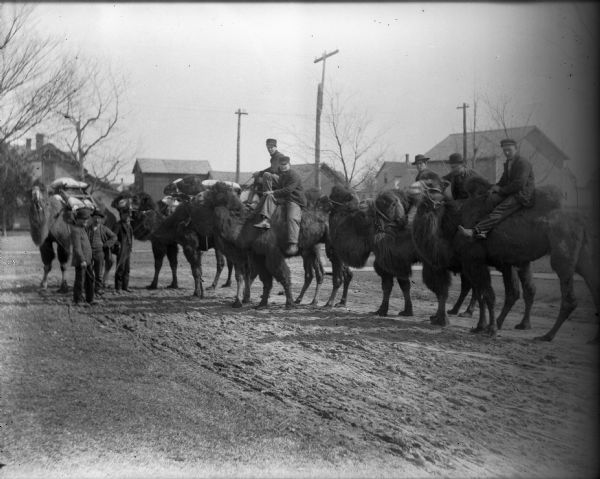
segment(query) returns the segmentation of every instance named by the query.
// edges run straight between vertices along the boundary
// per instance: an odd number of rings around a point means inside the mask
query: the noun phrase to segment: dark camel
[[[147,193],[142,192],[135,194],[123,193],[113,200],[112,207],[119,209],[124,202],[131,211],[131,221],[134,237],[140,241],[150,241],[154,259],[154,277],[147,289],[158,289],[158,279],[164,258],[166,255],[171,268],[172,280],[167,288],[178,289],[177,271],[178,265],[178,244],[182,244],[184,254],[190,265],[194,282],[194,296],[203,297],[204,291],[202,283],[201,255],[202,251],[214,246],[204,238],[200,238],[192,232],[186,232],[180,229],[173,229],[161,228],[162,223],[167,219],[166,210],[161,210]],[[217,272],[212,288],[217,283],[225,262],[220,252],[216,250],[217,258]]]
[[[562,324],[576,307],[573,286],[573,274],[578,273],[583,277],[592,294],[597,310],[599,306],[597,268],[589,237],[582,216],[578,213],[560,209],[560,191],[553,187],[541,187],[536,189],[536,201],[533,207],[520,210],[499,224],[491,231],[486,240],[470,240],[457,233],[458,223],[470,227],[493,207],[483,198],[491,185],[482,179],[471,179],[465,185],[471,195],[459,211],[455,202],[448,202],[443,195],[444,184],[437,175],[432,174],[412,186],[413,191],[420,191],[422,196],[413,227],[415,244],[425,260],[423,277],[427,285],[438,297],[438,324],[446,324],[443,310],[449,284],[448,271],[458,262],[459,266],[472,282],[474,295],[480,300],[480,319],[476,330],[482,330],[486,323],[485,313],[486,307],[490,318],[487,330],[492,337],[501,326],[514,301],[514,283],[511,279],[511,266],[516,267],[522,284],[526,306],[524,318],[516,328],[530,329],[529,314],[535,292],[529,263],[548,254],[553,269],[559,277],[561,292],[561,304],[559,314],[551,330],[536,339],[546,341],[552,340]],[[493,266],[502,271],[506,290],[504,309],[497,320],[494,316],[494,296],[488,266]],[[599,340],[598,333],[593,341]]]
[[[287,241],[287,231],[283,209],[279,207],[271,219],[271,228],[267,230],[256,229],[253,225],[259,221],[259,215],[241,201],[240,197],[228,186],[223,183],[217,183],[214,187],[203,193],[203,197],[196,206],[191,217],[196,228],[211,228],[215,236],[222,241],[225,253],[234,262],[238,284],[234,307],[241,307],[240,294],[241,282],[244,283],[243,302],[249,301],[249,286],[257,274],[263,284],[263,293],[257,308],[267,308],[274,277],[283,287],[286,301],[286,308],[290,308],[295,304],[292,298],[290,270],[285,260],[285,252]],[[299,253],[303,258],[304,264],[315,271],[314,266],[319,259],[314,256],[318,254],[317,244],[327,242],[327,222],[325,214],[308,208],[303,210],[300,228],[299,243]],[[317,302],[318,290],[322,280],[317,271],[317,289],[313,303]]]

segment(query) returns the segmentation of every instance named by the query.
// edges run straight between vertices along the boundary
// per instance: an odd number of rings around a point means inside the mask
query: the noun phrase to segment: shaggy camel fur
[[[238,284],[238,288],[233,307],[240,307],[240,280],[244,279],[244,301],[249,301],[249,287],[253,279],[258,275],[263,285],[263,293],[257,308],[267,308],[274,277],[283,286],[287,309],[293,306],[290,271],[285,259],[284,253],[287,243],[287,231],[283,208],[277,208],[271,220],[271,228],[267,230],[259,230],[253,226],[259,219],[257,213],[242,202],[238,195],[229,187],[222,183],[218,183],[204,194],[201,203],[192,216],[192,222],[196,225],[212,225],[214,234],[222,241],[226,253],[234,262]],[[314,246],[327,241],[327,221],[325,215],[309,208],[302,211],[299,240],[299,253],[303,258],[304,264],[314,271],[318,249]],[[322,282],[322,277],[317,276],[317,289],[313,303],[317,302],[318,288]]]
[[[194,296],[203,297],[204,293],[202,282],[202,276],[201,259],[202,251],[214,246],[204,238],[199,237],[193,232],[188,232],[180,230],[161,228],[162,223],[168,218],[145,191],[133,195],[126,193],[120,194],[111,205],[117,209],[124,199],[131,210],[132,225],[134,236],[139,241],[150,241],[154,258],[154,277],[147,289],[156,289],[158,285],[158,279],[164,258],[166,255],[172,271],[172,282],[166,287],[174,289],[178,288],[177,274],[178,262],[178,244],[181,244],[186,258],[190,265],[194,282]],[[213,286],[217,283],[225,262],[220,252],[216,249],[217,259],[217,272]]]
[[[514,302],[510,290],[506,293],[505,310],[497,320],[494,316],[494,293],[492,288],[488,265],[498,268],[505,276],[505,287],[510,288],[510,266],[516,266],[523,286],[526,305],[525,315],[518,327],[524,329],[530,328],[529,313],[535,292],[529,263],[546,255],[550,255],[551,266],[559,277],[561,292],[561,304],[559,314],[551,330],[536,339],[547,341],[552,340],[562,324],[576,307],[573,286],[573,276],[575,272],[581,275],[590,289],[597,309],[599,307],[596,259],[592,253],[592,247],[583,219],[579,213],[564,211],[559,206],[560,191],[552,187],[536,188],[536,204],[531,208],[522,209],[503,221],[492,230],[486,240],[471,240],[456,234],[458,223],[470,227],[493,208],[479,193],[488,190],[491,185],[482,179],[471,179],[465,185],[471,196],[457,213],[455,204],[446,200],[442,192],[444,185],[439,177],[434,173],[411,187],[415,191],[420,189],[423,198],[419,206],[413,229],[416,244],[429,267],[427,280],[424,266],[424,278],[428,287],[438,295],[438,302],[443,303],[448,285],[447,272],[452,260],[459,262],[462,269],[472,282],[475,296],[480,300],[480,320],[476,330],[482,330],[485,325],[485,312],[486,306],[490,318],[487,330],[492,337],[502,325],[508,311]]]

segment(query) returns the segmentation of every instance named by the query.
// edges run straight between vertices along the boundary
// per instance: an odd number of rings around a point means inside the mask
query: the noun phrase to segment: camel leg
[[[561,300],[559,314],[550,331],[534,339],[544,341],[551,341],[559,330],[562,324],[570,315],[577,305],[574,293],[573,275],[576,269],[586,273],[590,281],[593,277],[587,271],[586,263],[593,264],[586,236],[585,229],[566,221],[560,221],[556,224],[550,223],[550,263],[553,270],[557,273],[560,282]],[[597,289],[592,293],[596,302]]]
[[[313,270],[313,264],[312,255],[309,249],[303,249],[302,256],[303,261],[304,277],[304,282],[300,292],[298,296],[294,302],[296,304],[300,304],[303,298],[306,291],[312,282],[314,277]]]
[[[228,274],[227,279],[225,283],[223,283],[222,287],[229,287],[231,286],[231,282],[233,267],[233,261],[228,258],[227,257],[227,262]]]
[[[486,329],[487,325],[487,314],[485,304],[481,290],[473,287],[472,299],[475,300],[478,305],[479,309],[479,319],[477,325],[470,330],[471,333],[481,333]]]
[[[316,284],[315,293],[313,299],[310,304],[313,306],[317,306],[318,304],[320,290],[323,283],[325,274],[324,269],[322,262],[320,258],[320,252],[321,251],[317,250],[317,254],[313,261],[314,271],[316,278]]]
[[[432,325],[446,326],[450,324],[446,313],[446,304],[448,297],[448,293],[451,280],[450,273],[446,270],[434,269],[426,263],[423,263],[422,276],[424,284],[437,296],[438,305],[436,313],[429,318]]]
[[[519,297],[519,287],[514,268],[508,265],[497,268],[501,272],[504,286],[505,296],[503,307],[497,320],[498,329],[501,329],[506,317]]]
[[[457,315],[466,297],[471,290],[471,285],[467,278],[461,272],[461,287],[459,296],[454,306],[446,312],[451,315]],[[459,315],[461,317],[467,317],[469,310],[470,312],[469,318],[472,314],[472,308],[470,311],[469,309],[474,301],[473,295],[469,306],[465,312]]]
[[[177,271],[178,267],[178,262],[177,258],[178,254],[178,243],[173,243],[166,246],[167,257],[170,265],[172,276],[172,280],[171,284],[166,287],[172,289],[178,289]],[[201,282],[201,276],[200,279]]]
[[[393,284],[394,276],[384,271],[379,267],[375,263],[375,269],[381,279],[381,284],[383,295],[382,301],[380,307],[376,311],[372,313],[380,316],[387,316],[388,311],[389,307],[389,299],[393,288]]]
[[[332,281],[333,287],[329,298],[324,307],[332,307],[334,303],[337,293],[339,289],[342,284],[343,271],[342,270],[343,266],[341,261],[335,253],[329,255],[332,266]]]
[[[411,284],[409,276],[403,276],[401,277],[397,277],[397,281],[401,290],[403,294],[404,302],[404,310],[399,313],[399,317],[400,316],[408,317],[413,316],[413,307],[410,292],[411,288]]]
[[[61,274],[61,284],[58,290],[59,293],[66,293],[69,291],[66,279],[66,274],[70,252],[64,248],[60,243],[57,248],[57,254],[60,266]]]
[[[261,300],[255,309],[264,309],[268,307],[268,301],[272,287],[273,282],[273,278],[271,273],[269,272],[264,263],[264,260],[257,260],[255,265],[258,272],[258,276],[263,284],[263,293],[261,297]]]
[[[273,277],[283,286],[286,299],[285,307],[289,309],[295,306],[291,291],[291,274],[285,258],[277,251],[266,255],[265,260],[265,265],[271,276]]]
[[[146,289],[153,290],[157,289],[158,285],[158,280],[159,274],[162,268],[163,260],[166,254],[166,250],[164,246],[160,243],[153,241],[151,243],[154,260],[154,276],[152,281],[150,285],[146,287]]]
[[[234,267],[235,272],[236,288],[236,294],[235,299],[232,305],[233,308],[242,308],[242,302],[240,301],[241,291],[244,286],[244,276],[245,272],[243,266],[239,264],[235,264]]]
[[[44,270],[43,277],[40,283],[40,288],[46,290],[48,286],[48,277],[50,272],[52,268],[52,263],[55,257],[54,249],[52,242],[46,239],[39,247],[42,262],[44,266]]]
[[[193,296],[201,298],[204,298],[204,293],[202,277],[202,252],[196,242],[190,242],[183,246],[184,255],[190,265],[192,274],[194,281],[194,289]]]
[[[524,315],[520,323],[515,326],[515,329],[519,329],[526,330],[531,328],[530,319],[530,313],[533,305],[536,289],[531,270],[530,262],[525,264],[517,269],[518,274],[523,290],[523,297],[525,304],[525,308]]]
[[[348,293],[349,285],[353,277],[353,273],[347,265],[342,265],[342,270],[343,288],[342,297],[335,307],[342,307],[346,306],[347,299]]]
[[[210,290],[216,289],[219,279],[225,264],[225,260],[222,252],[215,248],[216,268],[216,273],[213,282],[207,289]]]

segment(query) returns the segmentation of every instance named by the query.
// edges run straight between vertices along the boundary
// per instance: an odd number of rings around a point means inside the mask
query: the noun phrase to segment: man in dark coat
[[[290,159],[286,156],[282,156],[279,161],[279,180],[278,188],[271,191],[266,191],[261,204],[259,204],[260,212],[263,218],[262,221],[254,226],[258,228],[266,229],[270,228],[270,218],[278,204],[285,205],[287,216],[288,242],[287,248],[285,254],[290,256],[298,253],[298,241],[301,221],[302,209],[306,207],[306,199],[300,177],[297,172],[291,170]]]
[[[94,279],[94,288],[96,296],[102,296],[102,284],[104,264],[104,248],[111,248],[117,242],[117,238],[114,232],[106,227],[103,223],[105,216],[102,212],[96,209],[91,216],[91,224],[86,228],[89,238],[92,250],[92,255]]]
[[[130,215],[128,210],[122,210],[120,213],[120,219],[115,226],[114,231],[116,235],[119,245],[117,257],[117,264],[115,272],[115,292],[119,293],[121,290],[128,292],[130,291],[128,287],[130,268],[130,258],[132,250],[133,232],[130,222]]]
[[[449,173],[442,178],[450,183],[449,187],[454,200],[469,198],[465,189],[464,184],[467,179],[476,176],[480,176],[476,171],[470,168],[466,167],[463,157],[460,153],[452,153],[449,157],[448,163],[451,169],[450,173]]]
[[[95,304],[94,297],[94,282],[92,256],[92,250],[88,235],[85,226],[91,215],[91,209],[84,207],[80,207],[74,212],[73,223],[70,227],[71,231],[72,253],[72,264],[75,268],[75,278],[73,288],[73,303],[76,304],[83,302],[83,293],[85,290],[85,301],[90,304]]]
[[[266,140],[266,146],[270,156],[270,166],[267,168],[253,174],[256,183],[260,185],[263,191],[272,191],[277,188],[277,184],[279,177],[279,161],[284,155],[277,150],[277,140],[270,138]]]
[[[413,163],[411,164],[417,168],[418,172],[415,178],[415,181],[419,181],[423,175],[424,173],[432,171],[426,167],[427,161],[431,158],[425,156],[421,154],[417,154]]]
[[[502,220],[524,207],[532,207],[535,199],[534,194],[534,179],[533,168],[530,162],[518,154],[516,142],[511,139],[503,139],[501,144],[506,160],[503,173],[498,183],[491,188],[490,193],[494,199],[495,207],[487,217],[477,223],[473,229],[469,229],[459,226],[459,231],[466,236],[478,239],[485,239],[489,231]]]

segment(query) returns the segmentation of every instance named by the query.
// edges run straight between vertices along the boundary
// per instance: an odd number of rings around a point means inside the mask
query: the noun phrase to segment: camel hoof
[[[527,330],[531,329],[531,325],[529,324],[520,323],[515,326],[515,329],[522,330]]]
[[[68,293],[69,291],[69,289],[66,283],[63,283],[57,291],[59,293]]]
[[[239,299],[235,298],[237,299],[232,303],[232,307],[235,308],[242,308],[242,304]]]
[[[458,310],[457,308],[453,308],[449,310],[448,309],[447,314],[453,315],[457,315],[458,314]]]
[[[211,285],[210,287],[209,285],[206,289],[207,291],[211,291],[216,289],[215,285]]]
[[[382,317],[386,317],[388,312],[380,309],[371,313],[372,315],[376,315]]]
[[[229,281],[225,283],[220,287],[224,288],[231,287],[231,282],[230,283]]]
[[[339,302],[334,306],[337,307],[344,307],[346,306],[346,302],[345,301],[341,301]]]
[[[294,303],[286,303],[285,305],[285,309],[294,309],[296,308],[296,304]]]
[[[171,284],[167,286],[167,289],[179,289],[177,284]],[[156,289],[155,287],[154,289]]]
[[[148,286],[145,288],[148,290],[155,290],[157,289],[157,285],[152,284]]]
[[[299,298],[295,300],[294,303],[294,304],[299,305],[301,303],[301,299],[303,298]]]
[[[548,342],[552,341],[552,337],[551,337],[547,334],[546,334],[542,336],[534,337],[535,342],[536,341],[541,341]]]
[[[471,311],[465,311],[463,312],[458,314],[458,317],[465,318],[471,318],[473,314]]]
[[[477,334],[481,333],[485,330],[484,329],[483,327],[476,326],[478,327],[475,327],[470,329],[470,333]]]
[[[318,302],[317,300],[313,300],[309,305],[313,307],[317,307],[318,306]]]
[[[412,310],[405,310],[398,313],[398,316],[407,317],[411,317],[414,315]]]
[[[262,302],[255,306],[254,309],[259,310],[267,309],[268,305],[267,303],[262,303]]]

